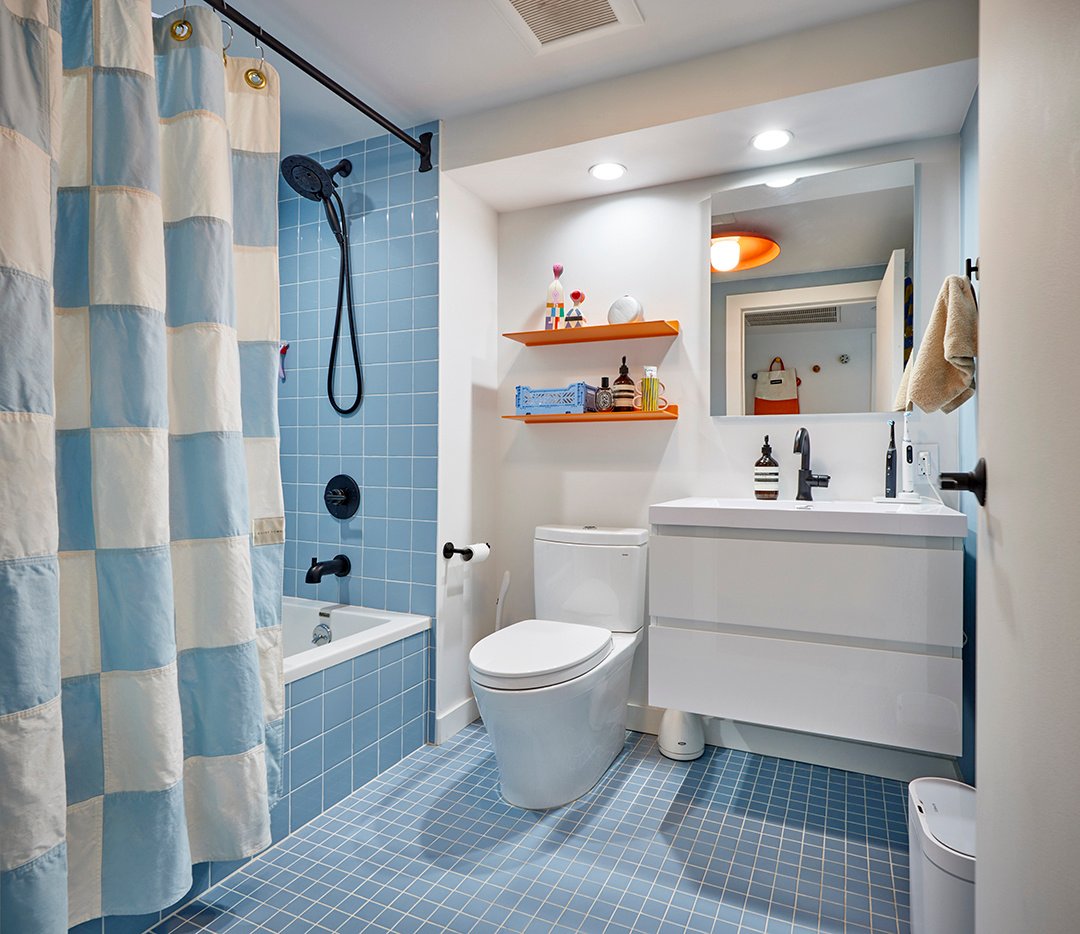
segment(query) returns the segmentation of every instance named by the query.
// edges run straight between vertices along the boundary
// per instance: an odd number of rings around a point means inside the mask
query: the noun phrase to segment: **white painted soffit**
[[[444,115],[441,162],[444,169],[455,169],[731,111],[978,58],[978,0],[920,0],[689,59],[463,116]]]
[[[909,140],[953,135],[959,131],[977,83],[976,59],[878,79],[656,127],[451,170],[448,174],[498,211],[505,212],[735,172],[759,173],[761,183],[780,172],[776,168],[837,153],[871,148]],[[771,125],[791,129],[796,137],[788,147],[771,153],[761,153],[748,144],[752,135]],[[588,166],[603,161],[616,161],[628,166],[628,173],[616,182],[601,182],[588,175]]]

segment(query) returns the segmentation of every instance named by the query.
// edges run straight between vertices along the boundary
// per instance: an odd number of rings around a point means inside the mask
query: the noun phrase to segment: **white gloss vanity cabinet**
[[[650,705],[827,736],[953,756],[961,754],[962,543],[967,529],[964,515],[940,505],[735,500],[691,498],[650,506],[650,562],[649,699]]]

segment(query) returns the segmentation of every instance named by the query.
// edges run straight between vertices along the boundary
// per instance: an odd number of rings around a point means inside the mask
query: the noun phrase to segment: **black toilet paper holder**
[[[442,553],[443,557],[448,560],[452,558],[455,554],[461,555],[464,561],[468,561],[472,559],[474,555],[472,548],[468,547],[459,549],[454,546],[452,542],[448,542],[443,545]]]

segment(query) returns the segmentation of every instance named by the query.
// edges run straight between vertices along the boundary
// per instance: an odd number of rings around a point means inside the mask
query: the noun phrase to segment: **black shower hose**
[[[330,198],[324,199],[324,205],[330,225],[338,241],[341,252],[336,314],[327,374],[327,395],[332,406],[340,415],[350,415],[359,408],[363,397],[363,382],[360,357],[357,340],[351,284],[351,271],[348,229],[344,207],[339,194],[335,190],[331,195],[337,206],[336,210]],[[336,366],[338,346],[341,330],[343,305],[347,309],[350,341],[357,387],[355,401],[347,407],[340,406],[334,393],[334,374]]]

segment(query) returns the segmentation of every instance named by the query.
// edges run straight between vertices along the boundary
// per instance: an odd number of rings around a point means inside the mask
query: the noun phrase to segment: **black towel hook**
[[[965,274],[968,279],[976,309],[978,309],[978,301],[976,292],[974,286],[975,281],[979,281],[980,273],[979,267],[980,263],[980,258],[976,256],[974,263],[971,258],[966,258],[965,263]]]

